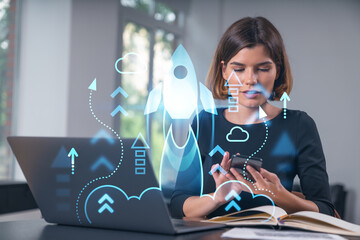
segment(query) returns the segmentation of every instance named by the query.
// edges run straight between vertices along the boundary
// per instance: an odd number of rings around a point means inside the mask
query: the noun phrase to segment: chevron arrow
[[[226,206],[225,210],[228,211],[233,207],[238,211],[242,210],[241,209],[237,203],[233,200]]]
[[[113,205],[114,201],[108,194],[104,194],[98,201],[99,204],[101,204],[105,201],[107,200],[111,205],[112,203]]]
[[[123,89],[119,86],[111,95],[112,99],[113,98],[118,94],[121,93],[126,99],[128,96],[128,95],[125,91],[124,89]]]
[[[106,202],[98,211],[99,214],[100,212],[100,214],[105,210],[107,210],[111,213],[115,212],[114,211]]]
[[[101,156],[90,168],[92,172],[96,171],[101,165],[104,165],[109,171],[113,171],[114,170],[114,166],[113,165],[108,159],[103,156]]]
[[[120,112],[126,116],[128,115],[127,111],[119,105],[111,112],[111,116],[113,117],[119,112]]]
[[[215,153],[220,152],[223,156],[225,153],[225,152],[218,144],[209,154],[211,158]]]
[[[232,190],[226,195],[225,200],[227,201],[233,197],[237,200],[240,201],[241,199],[242,198],[238,195],[239,194],[234,191],[236,190]]]

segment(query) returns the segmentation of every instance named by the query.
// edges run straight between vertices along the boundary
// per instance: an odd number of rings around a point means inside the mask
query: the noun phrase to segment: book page
[[[244,221],[252,219],[256,219],[260,224],[260,222],[268,219],[272,216],[271,222],[272,220],[273,224],[271,225],[276,225],[278,217],[282,217],[287,214],[284,210],[278,207],[270,205],[264,205],[266,206],[262,206],[249,209],[246,209],[238,212],[232,213],[222,216],[215,217],[207,221],[214,222],[227,222],[240,221]]]
[[[222,234],[222,238],[228,237],[228,238],[251,239],[274,240],[291,240],[295,239],[300,240],[344,240],[345,238],[335,235],[319,233],[315,233],[299,231],[281,231],[270,229],[243,228],[234,228]]]
[[[291,216],[285,217],[282,220],[286,221],[287,218],[295,219],[299,217],[303,217],[311,219],[314,219],[334,226],[335,227],[340,228],[360,234],[360,226],[355,224],[350,223],[343,220],[320,213],[308,211],[302,211],[289,215]]]

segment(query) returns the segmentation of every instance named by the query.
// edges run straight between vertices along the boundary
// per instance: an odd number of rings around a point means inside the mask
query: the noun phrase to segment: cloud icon
[[[230,142],[246,142],[249,138],[249,133],[245,130],[239,126],[234,126],[226,136],[227,141]]]
[[[125,55],[117,60],[115,63],[115,68],[118,73],[123,74],[138,74],[143,73],[147,71],[147,65],[140,55],[136,53],[132,52],[130,52]],[[128,61],[132,63],[136,66],[136,71],[123,71],[119,70],[118,66],[121,61]]]
[[[271,216],[270,216],[265,220],[262,222],[266,222],[272,219],[275,213],[275,204],[271,197],[268,196],[264,194],[254,194],[252,190],[246,183],[236,180],[230,180],[228,181],[223,183],[216,189],[214,194],[213,195],[207,194],[202,194],[201,197],[209,197],[214,200],[219,193],[221,195],[220,196],[225,193],[228,193],[226,197],[225,198],[228,202],[226,205],[225,209],[226,211],[230,210],[226,208],[230,207],[235,206],[239,206],[231,199],[233,198],[229,198],[230,195],[241,202],[241,200],[240,195],[235,192],[238,192],[234,189],[243,189],[241,190],[247,192],[252,195],[251,196],[253,201],[257,198],[263,198],[268,199],[272,206]],[[270,191],[264,190],[268,193],[272,193]],[[238,211],[241,209],[235,209]]]
[[[127,211],[124,209],[143,209],[139,212],[147,212],[152,211],[147,208],[146,204],[141,204],[139,200],[144,199],[145,202],[151,200],[163,198],[162,197],[161,189],[158,187],[150,187],[142,191],[140,195],[134,195],[130,196],[122,189],[116,186],[112,185],[101,185],[90,192],[85,201],[84,207],[84,211],[86,219],[88,224],[92,224],[108,226],[113,226],[117,223],[123,222],[129,222],[129,218],[125,216]]]

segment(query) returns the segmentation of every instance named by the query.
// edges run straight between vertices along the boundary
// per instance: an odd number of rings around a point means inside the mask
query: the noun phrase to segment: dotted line
[[[285,107],[283,110],[283,118],[286,119],[286,111],[287,111]]]
[[[99,123],[113,132],[119,140],[121,144],[121,157],[119,162],[115,169],[108,175],[104,177],[99,177],[92,180],[83,187],[78,196],[76,203],[76,213],[79,223],[82,224],[79,214],[79,201],[82,194],[85,189],[91,184],[99,180],[103,179],[107,179],[111,177],[117,171],[121,164],[123,159],[123,143],[121,138],[116,131],[104,123],[99,119],[97,117],[94,112],[92,108],[92,90],[90,90],[89,101],[89,107],[91,112],[93,116]]]
[[[271,193],[274,197],[276,195],[271,191],[270,190],[261,188],[257,189],[255,182],[251,181],[253,180],[245,176],[245,174],[247,163],[252,157],[260,151],[261,151],[265,144],[266,144],[268,137],[268,126],[267,121],[264,121],[266,131],[265,136],[265,138],[261,146],[249,156],[246,160],[244,164],[243,171],[243,176],[245,180],[247,180],[252,183],[255,189],[255,190],[264,191]]]

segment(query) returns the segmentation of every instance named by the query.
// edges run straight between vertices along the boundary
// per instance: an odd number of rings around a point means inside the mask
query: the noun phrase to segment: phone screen
[[[255,181],[254,180],[249,172],[246,169],[244,164],[249,165],[251,166],[258,171],[260,171],[260,169],[262,166],[262,162],[263,162],[261,158],[258,158],[254,157],[250,158],[249,156],[243,155],[233,155],[231,159],[231,163],[230,167],[235,168],[237,169],[239,173],[244,174],[246,175],[245,176],[253,181]],[[244,172],[244,167],[245,169],[245,173]]]

